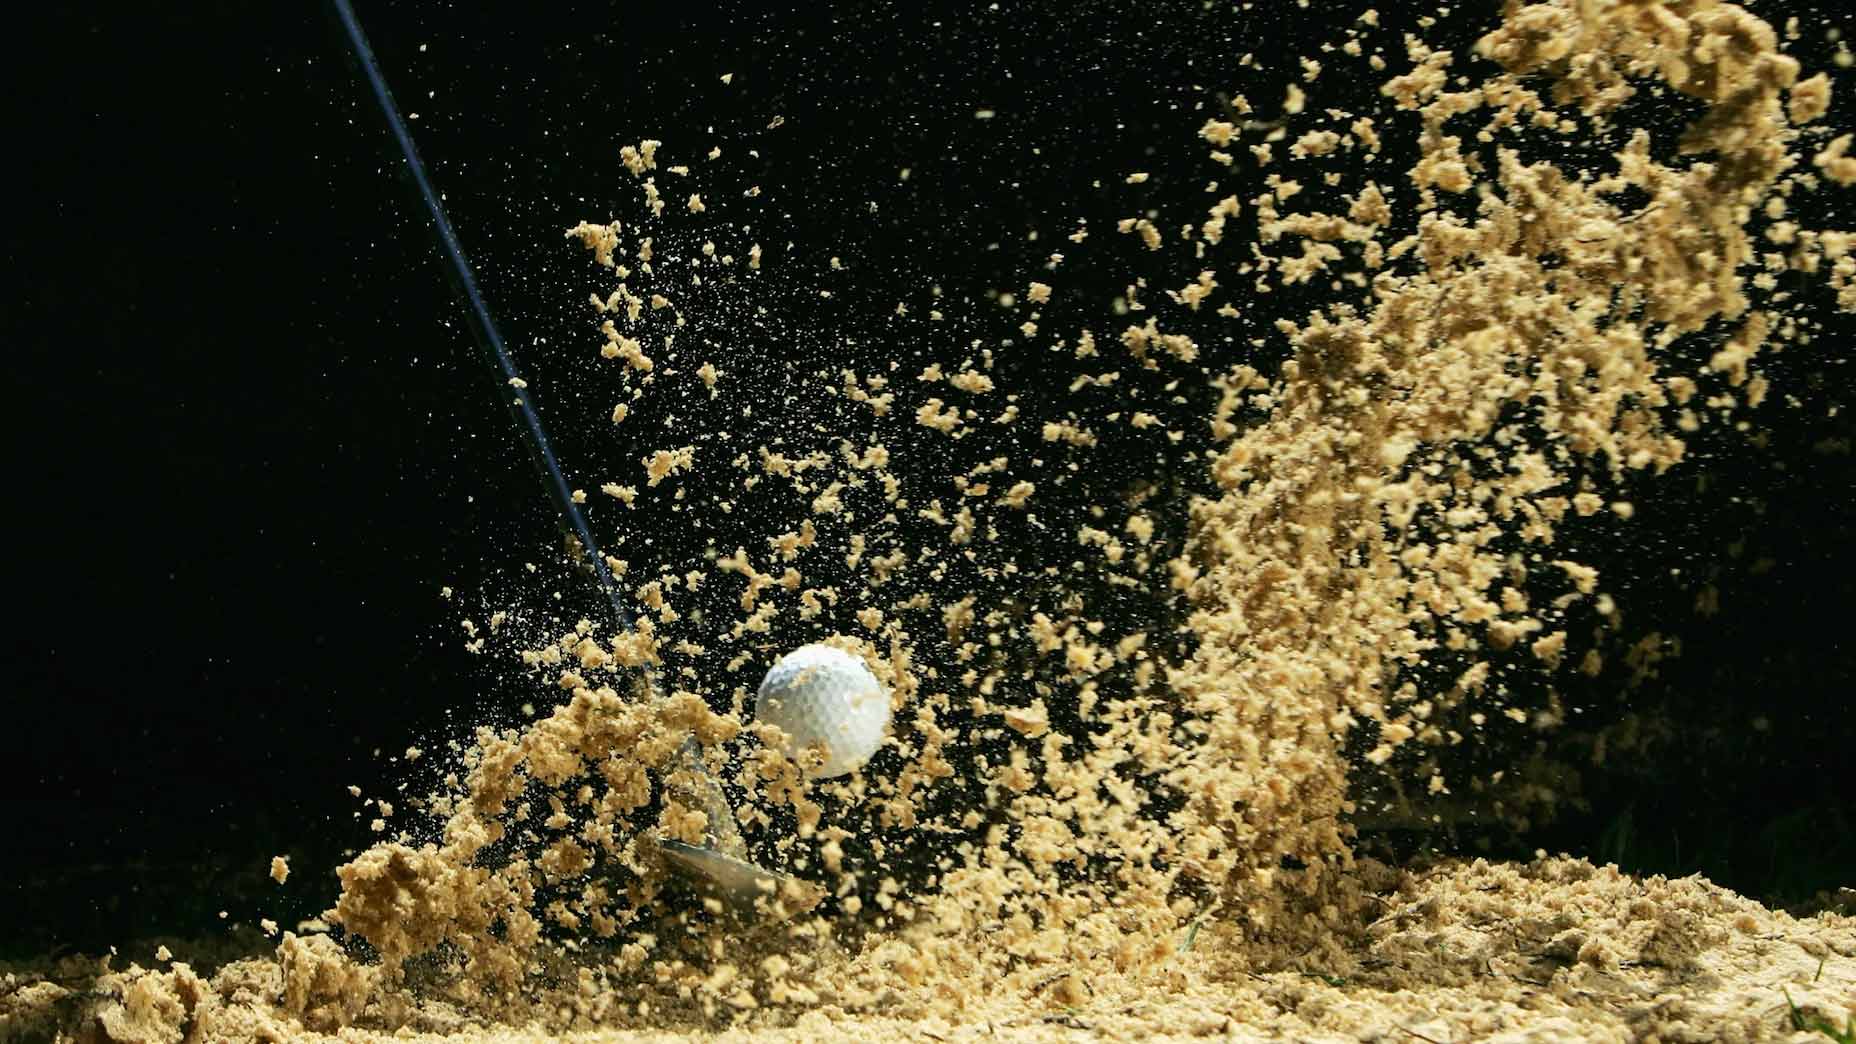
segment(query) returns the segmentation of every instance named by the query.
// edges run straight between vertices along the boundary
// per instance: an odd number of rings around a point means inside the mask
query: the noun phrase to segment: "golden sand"
[[[1405,42],[1411,71],[1385,79],[1383,109],[1301,129],[1322,65],[1306,62],[1278,125],[1252,123],[1242,97],[1200,131],[1220,169],[1249,153],[1265,187],[1193,215],[1127,218],[1119,245],[1178,255],[1176,290],[1130,288],[1116,332],[1058,331],[1037,311],[1010,313],[1019,331],[1103,364],[1089,384],[1112,389],[1125,369],[1191,373],[1213,350],[1176,328],[1182,313],[1237,314],[1245,294],[1309,283],[1330,288],[1325,308],[1275,331],[1293,357],[1274,374],[1239,363],[1218,372],[1210,496],[1193,502],[1184,554],[1158,555],[1153,502],[1110,497],[1070,538],[1092,576],[1183,599],[1192,645],[1108,626],[1083,595],[1012,613],[994,596],[1020,581],[1008,563],[971,591],[948,587],[932,563],[1032,531],[1046,480],[1023,463],[1020,439],[1086,453],[1114,426],[1165,423],[1144,409],[1023,421],[986,353],[912,374],[844,374],[832,392],[947,439],[997,440],[1002,452],[931,501],[910,500],[909,465],[872,438],[829,451],[763,446],[746,456],[762,480],[803,491],[813,517],[686,575],[613,559],[644,613],[637,631],[610,635],[591,623],[531,644],[522,657],[566,698],[526,729],[481,729],[442,791],[419,803],[431,829],[395,835],[346,864],[328,923],[371,956],[315,925],[206,979],[171,959],[124,969],[72,960],[0,979],[0,1031],[91,1041],[378,1039],[492,1040],[1158,1038],[1464,1040],[1783,1040],[1807,1019],[1848,1020],[1856,1009],[1856,920],[1830,913],[1797,920],[1693,878],[1636,880],[1572,859],[1391,868],[1353,855],[1349,783],[1376,772],[1411,790],[1513,808],[1528,800],[1502,776],[1452,779],[1441,756],[1500,715],[1549,729],[1552,709],[1511,704],[1501,672],[1603,671],[1647,654],[1604,625],[1626,598],[1555,538],[1567,520],[1607,510],[1623,518],[1684,455],[1684,434],[1739,417],[1770,394],[1760,360],[1795,336],[1776,274],[1813,274],[1856,305],[1848,235],[1787,222],[1785,199],[1851,182],[1848,137],[1817,131],[1831,88],[1782,53],[1773,28],[1732,3],[1513,2],[1478,44],[1477,82],[1458,78],[1467,58]],[[712,641],[765,637],[844,603],[859,627],[832,640],[866,659],[893,695],[899,769],[815,783],[742,711],[742,689],[694,670]],[[621,154],[645,197],[643,227],[609,221],[573,228],[610,282],[593,294],[626,416],[656,381],[699,382],[703,397],[743,394],[715,364],[675,375],[650,358],[683,327],[676,272],[653,270],[655,222],[673,221],[655,181],[664,145],[650,140]],[[678,750],[692,736],[738,800],[734,815],[753,857],[822,887],[777,891],[747,920],[692,895],[669,874],[654,840],[710,841],[727,826]],[[1542,142],[1604,130],[1638,92],[1668,90],[1702,102],[1702,114],[1670,148],[1635,129],[1603,169],[1566,169],[1535,157]],[[681,476],[725,463],[676,446],[652,451],[603,487],[625,503],[682,495]],[[1392,142],[1415,143],[1418,160],[1395,179],[1332,163]],[[738,620],[694,619],[677,605],[705,583],[740,588]],[[703,248],[712,274],[774,264],[747,241]],[[1297,200],[1313,184],[1344,189],[1344,210],[1308,211]],[[1063,280],[1055,259],[1023,301],[1042,309]],[[1668,363],[1700,338],[1710,346],[1702,373]],[[906,546],[925,520],[944,546]],[[887,515],[846,507],[873,490]]]

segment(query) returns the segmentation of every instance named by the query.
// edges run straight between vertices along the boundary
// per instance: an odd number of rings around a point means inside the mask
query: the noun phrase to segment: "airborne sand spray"
[[[1169,295],[1176,311],[1231,307],[1239,283],[1344,279],[1361,288],[1303,322],[1278,324],[1296,353],[1275,378],[1240,363],[1224,373],[1213,474],[1223,496],[1196,504],[1187,553],[1126,575],[1180,589],[1191,602],[1195,651],[1177,664],[1147,649],[1151,634],[1107,632],[1080,597],[1021,615],[977,610],[1013,581],[1009,568],[970,593],[933,581],[939,558],[992,544],[1036,514],[1038,474],[1014,460],[1018,423],[984,356],[901,376],[845,374],[840,393],[947,437],[997,441],[997,463],[957,481],[959,501],[911,501],[911,465],[873,442],[802,455],[759,445],[759,477],[811,495],[815,523],[716,559],[708,577],[652,576],[637,592],[662,625],[619,636],[576,634],[530,655],[557,664],[575,702],[519,739],[491,739],[473,771],[465,837],[503,813],[531,778],[550,788],[554,840],[496,891],[489,920],[508,916],[515,897],[590,866],[581,822],[592,811],[609,857],[621,860],[642,831],[695,839],[700,815],[672,800],[653,805],[636,775],[619,807],[581,783],[612,749],[575,764],[583,734],[624,702],[598,678],[622,667],[679,662],[675,588],[732,582],[743,614],[731,636],[770,635],[842,598],[877,643],[867,652],[897,680],[901,771],[857,778],[837,807],[877,807],[893,846],[933,850],[939,872],[911,879],[886,873],[882,855],[846,865],[847,832],[774,748],[733,755],[744,824],[770,825],[766,807],[792,809],[772,864],[817,875],[857,910],[873,884],[931,980],[942,962],[1005,979],[1028,954],[1130,968],[1165,957],[1178,930],[1214,908],[1258,932],[1346,936],[1359,921],[1345,843],[1349,737],[1369,736],[1369,764],[1462,742],[1469,717],[1516,713],[1489,682],[1492,656],[1517,648],[1544,669],[1602,669],[1604,652],[1565,626],[1577,606],[1609,602],[1596,572],[1552,547],[1563,519],[1630,506],[1600,493],[1680,463],[1683,430],[1766,397],[1755,361],[1781,324],[1750,282],[1755,268],[1814,269],[1846,260],[1841,237],[1781,228],[1763,256],[1749,223],[1771,195],[1816,187],[1790,146],[1828,102],[1824,77],[1803,82],[1766,25],[1730,5],[1587,16],[1552,4],[1519,9],[1476,49],[1506,69],[1470,89],[1450,90],[1456,56],[1408,43],[1412,71],[1385,82],[1392,114],[1338,114],[1343,130],[1294,129],[1263,194],[1218,200],[1181,244],[1196,271]],[[617,278],[594,294],[609,357],[636,399],[660,380],[652,353],[676,348],[684,287],[767,264],[757,243],[706,244],[688,268],[664,266],[661,223],[706,208],[697,194],[680,207],[658,180],[685,176],[649,140],[621,156],[645,194],[644,226],[584,223],[572,231]],[[1649,72],[1709,107],[1668,157],[1643,130],[1627,135],[1609,170],[1570,171],[1520,158],[1535,138],[1598,132]],[[1199,362],[1205,349],[1158,315],[1110,333],[1038,330],[1034,311],[1023,332],[1102,359],[1104,384],[1128,368]],[[1414,124],[1422,158],[1395,183],[1358,178],[1341,213],[1297,210],[1296,197],[1332,156],[1377,148],[1402,120]],[[965,644],[983,635],[986,645],[1061,661],[1060,683],[1019,685],[1010,667],[927,680],[911,664],[977,662]],[[1146,512],[1105,500],[1100,520],[1070,536],[1112,573],[1142,547]],[[551,919],[570,930],[604,915],[615,930],[635,913],[599,875]],[[646,453],[640,483],[606,488],[628,506],[698,463],[686,445]],[[1705,331],[1719,330],[1703,377],[1660,369],[1659,360]],[[1092,445],[1113,416],[1044,421],[1042,442]],[[971,803],[931,817],[919,807],[952,775],[984,782]],[[1213,117],[1201,132],[1224,162],[1245,143],[1238,123]],[[991,968],[961,940],[987,923],[1010,926]],[[883,493],[882,518],[846,518],[845,490],[867,484]],[[371,859],[434,859],[407,852],[369,855],[347,872],[348,903],[368,894]],[[630,772],[649,773],[676,726],[628,722],[623,731],[659,737]],[[1132,217],[1120,229],[1149,251],[1164,248],[1160,223]],[[871,547],[897,548],[888,575],[858,576]],[[752,972],[727,973],[723,999],[753,995]],[[1460,663],[1447,685],[1420,684],[1424,666]],[[943,547],[920,541],[914,514],[945,528]],[[343,920],[364,934],[399,930],[357,912]],[[1100,678],[1127,667],[1125,693],[1103,693]],[[706,726],[709,741],[733,739],[733,719]],[[852,572],[810,563],[841,550]],[[708,361],[693,376],[714,392],[718,371]],[[1437,792],[1453,784],[1433,768],[1422,777]],[[1051,283],[1032,280],[1028,300],[1048,299]],[[1839,175],[1834,147],[1816,165]],[[698,691],[718,680],[688,671]]]

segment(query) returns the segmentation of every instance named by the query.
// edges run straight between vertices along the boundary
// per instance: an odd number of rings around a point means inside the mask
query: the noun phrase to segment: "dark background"
[[[200,4],[40,13],[21,35],[12,100],[7,270],[0,320],[9,357],[7,715],[0,740],[0,955],[212,930],[222,908],[233,924],[316,911],[333,896],[332,865],[371,838],[348,785],[382,796],[417,775],[382,758],[512,714],[536,693],[501,663],[466,653],[458,619],[498,600],[576,604],[546,504],[474,358],[381,126],[317,5]],[[587,261],[558,231],[621,198],[618,144],[704,125],[779,202],[774,228],[814,231],[796,250],[840,254],[896,283],[947,271],[1010,285],[1054,244],[1022,244],[1025,229],[1064,232],[1077,208],[1112,208],[1092,183],[1126,169],[1184,170],[1207,91],[1241,78],[1233,56],[1329,38],[1352,14],[1279,10],[1239,17],[1190,4],[981,5],[945,10],[866,3],[807,5],[798,12],[690,2],[558,5],[547,13],[476,4],[362,3],[361,14],[496,310],[582,483],[613,435],[575,426],[574,369],[588,354]],[[1846,321],[1774,366],[1776,387],[1802,403],[1767,407],[1765,445],[1719,436],[1624,529],[1594,536],[1636,586],[1632,611],[1679,629],[1688,645],[1636,707],[1674,725],[1655,744],[1587,779],[1587,805],[1501,850],[1562,846],[1652,871],[1695,872],[1791,902],[1853,879],[1851,656],[1842,623],[1855,588],[1850,455],[1812,448],[1849,434]],[[1694,620],[1694,580],[1719,571],[1724,612]],[[261,879],[271,854],[290,853],[297,873],[281,891]],[[741,159],[776,113],[788,124],[759,160]],[[1830,53],[1815,35],[1798,48],[1818,68]]]

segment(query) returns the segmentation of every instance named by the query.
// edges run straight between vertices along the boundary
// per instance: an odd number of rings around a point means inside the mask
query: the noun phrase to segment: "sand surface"
[[[338,869],[341,891],[322,918],[276,932],[275,952],[222,963],[208,948],[41,962],[0,978],[0,1039],[93,1041],[790,1039],[1801,1040],[1856,1017],[1856,923],[1843,911],[1796,919],[1698,880],[1635,880],[1572,858],[1391,868],[1355,854],[1356,816],[1459,811],[1521,821],[1557,796],[1519,753],[1567,717],[1552,680],[1567,671],[1612,681],[1622,701],[1666,645],[1624,624],[1628,599],[1579,554],[1579,519],[1629,519],[1705,427],[1755,428],[1771,352],[1813,350],[1811,309],[1856,309],[1850,234],[1796,224],[1793,202],[1856,182],[1849,137],[1823,125],[1833,84],[1785,55],[1779,31],[1732,3],[1560,1],[1490,10],[1471,55],[1446,52],[1363,19],[1298,66],[1281,97],[1208,99],[1200,136],[1206,204],[1190,214],[1143,210],[1150,171],[1118,171],[1128,216],[1109,228],[1079,223],[1049,260],[967,318],[1004,336],[962,344],[936,331],[954,301],[896,301],[898,338],[929,346],[877,372],[809,372],[716,347],[788,261],[742,219],[760,187],[704,181],[701,149],[647,138],[619,153],[637,205],[567,230],[591,252],[593,350],[608,369],[611,421],[648,440],[583,497],[596,524],[619,532],[685,511],[702,474],[732,468],[731,492],[692,504],[703,518],[751,517],[760,530],[685,561],[657,561],[636,545],[606,562],[637,607],[634,623],[545,628],[517,606],[462,623],[473,647],[531,671],[540,707],[523,727],[485,728],[437,757],[448,769],[435,792],[368,801],[380,841]],[[749,715],[754,682],[773,656],[821,640],[862,658],[890,694],[895,722],[878,756],[848,778],[814,779],[824,758]],[[658,842],[715,847],[792,876],[743,910],[693,889]],[[1326,303],[1244,342],[1223,334],[1265,295],[1314,287]],[[1111,307],[1067,298],[1065,276],[1163,265],[1166,282],[1135,275]],[[1382,85],[1372,110],[1323,107],[1323,66],[1346,66]],[[1089,463],[1132,446],[1191,484],[1096,477]],[[728,433],[639,423],[695,402],[736,410]],[[1644,95],[1692,107],[1687,129],[1630,125]],[[1080,368],[1062,396],[1032,352]],[[837,259],[779,285],[835,279]],[[787,414],[752,409],[782,393]]]
[[[307,958],[286,945],[282,961],[263,957],[233,961],[204,981],[183,962],[151,961],[104,972],[84,958],[1,978],[0,1021],[12,1040],[44,1039],[60,1026],[76,1041],[265,1040],[628,1041],[713,1040],[1022,1040],[1139,1039],[1513,1041],[1732,1041],[1825,1039],[1795,1028],[1793,1004],[1804,1018],[1847,1017],[1856,994],[1856,917],[1827,913],[1801,919],[1773,911],[1696,878],[1638,880],[1570,858],[1522,864],[1454,863],[1417,871],[1361,867],[1384,890],[1371,893],[1379,913],[1359,939],[1310,939],[1307,952],[1262,954],[1216,921],[1172,940],[1172,953],[1140,974],[1074,979],[1055,961],[1023,993],[965,992],[927,999],[904,989],[879,992],[851,1005],[822,1001],[802,1012],[744,1012],[730,1025],[599,1010],[592,1029],[587,1015],[538,1014],[531,1025],[490,1025],[439,1005],[401,1011],[392,1029],[351,1027],[326,1037],[303,1024],[341,1020],[338,998],[358,987],[338,972],[333,952]]]

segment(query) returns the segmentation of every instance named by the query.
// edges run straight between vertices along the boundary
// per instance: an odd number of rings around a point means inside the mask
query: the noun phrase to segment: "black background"
[[[331,898],[334,861],[370,838],[345,787],[383,795],[407,773],[381,757],[483,719],[506,719],[533,690],[461,645],[460,609],[439,588],[540,600],[575,583],[554,566],[552,516],[473,358],[430,245],[329,16],[314,5],[197,4],[40,13],[16,42],[3,326],[9,362],[6,719],[0,738],[0,951],[22,952],[208,929],[221,908],[240,924],[272,911],[310,913]],[[823,231],[795,249],[843,255],[896,280],[991,265],[1015,285],[1023,268],[1009,243],[1031,227],[1060,232],[1099,177],[1197,154],[1195,102],[1236,76],[1236,53],[1287,54],[1352,17],[1332,12],[1205,13],[1201,4],[971,6],[943,11],[854,2],[785,11],[702,3],[551,6],[547,15],[503,5],[368,3],[360,11],[498,313],[562,434],[570,471],[610,448],[575,426],[571,386],[551,413],[547,376],[575,372],[559,346],[587,343],[585,258],[558,231],[620,199],[619,143],[705,126],[734,153],[767,139],[770,115],[786,116],[784,135],[740,175],[779,188],[780,227]],[[1735,886],[1795,900],[1852,876],[1850,654],[1842,623],[1852,591],[1850,457],[1809,448],[1848,434],[1847,322],[1776,366],[1777,387],[1805,405],[1767,408],[1765,447],[1723,438],[1642,510],[1607,553],[1637,582],[1637,612],[1677,624],[1689,647],[1642,700],[1681,707],[1679,731],[1650,756],[1594,776],[1590,806],[1522,843],[1574,848],[1661,872],[1704,870]],[[1726,611],[1701,623],[1687,612],[1694,580],[1744,537],[1750,550],[1723,568]],[[272,853],[291,852],[298,875],[278,894],[257,884]],[[1809,64],[1829,55],[1815,35],[1800,46]],[[1714,492],[1687,494],[1704,470]],[[976,128],[976,106],[1001,116]]]

